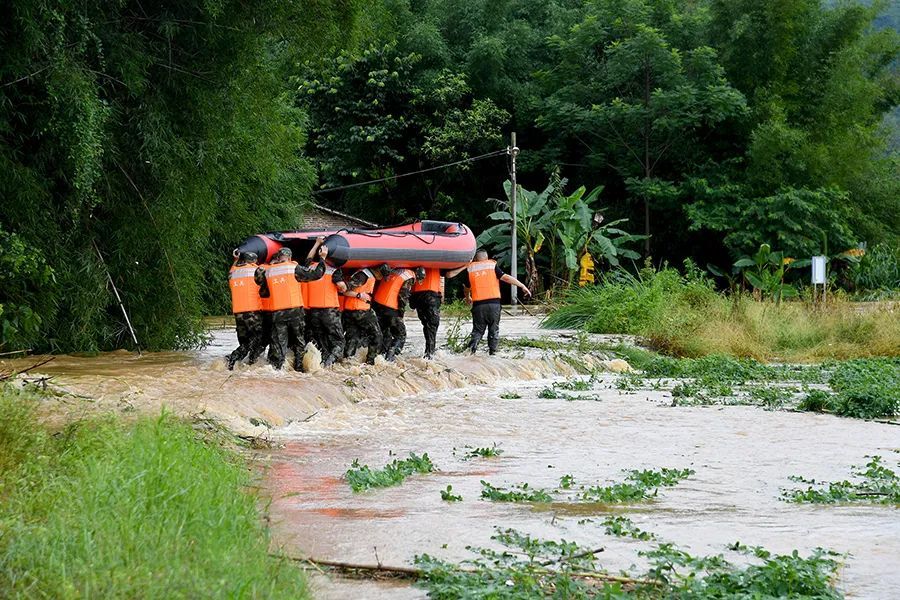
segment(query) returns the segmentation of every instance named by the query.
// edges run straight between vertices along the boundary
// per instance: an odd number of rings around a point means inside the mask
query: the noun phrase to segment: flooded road
[[[500,547],[490,539],[496,528],[512,528],[547,539],[575,541],[588,547],[605,546],[598,563],[613,573],[641,563],[635,552],[653,544],[607,536],[601,521],[610,514],[627,515],[638,526],[697,555],[722,554],[738,564],[743,560],[725,547],[737,541],[786,554],[797,548],[804,555],[819,546],[848,554],[838,582],[849,598],[900,598],[900,510],[885,505],[824,506],[789,504],[779,499],[782,489],[798,486],[787,478],[793,474],[827,481],[849,478],[851,466],[865,464],[868,455],[879,454],[894,468],[900,460],[900,427],[816,414],[767,411],[752,406],[672,407],[668,392],[621,393],[612,386],[616,376],[609,373],[581,401],[538,398],[540,391],[559,378],[528,381],[508,379],[458,390],[423,394],[401,399],[375,399],[322,411],[310,420],[277,430],[287,446],[268,455],[271,466],[266,479],[274,498],[271,509],[277,541],[288,554],[361,564],[410,565],[415,555],[424,553],[454,561],[474,557],[465,546]],[[662,489],[654,502],[606,508],[565,503],[543,507],[481,500],[481,479],[505,488],[526,481],[531,487],[554,489],[566,473],[587,486],[623,480],[623,469],[692,467],[697,472],[674,488]],[[398,487],[354,493],[341,477],[355,459],[376,469],[411,452],[429,454],[438,472],[414,476]],[[363,582],[316,576],[313,583],[321,598],[424,598],[423,590],[391,583]],[[466,447],[489,447],[496,444],[504,451],[498,458],[465,459]],[[462,502],[443,502],[440,493],[449,484]]]
[[[426,553],[453,561],[472,557],[466,545],[497,547],[490,537],[499,526],[550,539],[563,538],[593,547],[605,546],[598,564],[612,572],[641,564],[635,551],[652,547],[649,543],[606,536],[601,522],[610,511],[630,517],[636,525],[695,554],[725,554],[729,560],[741,560],[724,548],[736,541],[784,554],[796,549],[804,554],[819,546],[848,554],[838,583],[850,598],[900,598],[900,509],[884,506],[821,506],[788,504],[778,499],[782,488],[794,487],[791,474],[826,480],[843,480],[870,455],[879,454],[892,469],[900,459],[900,427],[807,413],[771,412],[753,407],[672,407],[668,392],[621,393],[612,386],[616,375],[605,375],[578,401],[538,398],[551,382],[578,378],[568,359],[536,350],[507,348],[497,357],[453,355],[443,351],[433,363],[416,358],[422,346],[419,323],[409,319],[410,349],[397,364],[369,366],[350,364],[315,373],[276,372],[264,365],[225,371],[223,358],[235,344],[233,330],[218,330],[210,346],[198,353],[157,353],[138,358],[123,352],[90,358],[60,357],[38,371],[53,376],[54,385],[85,398],[69,397],[60,407],[154,413],[164,406],[184,415],[208,415],[239,432],[266,433],[284,441],[284,448],[259,453],[267,468],[264,482],[273,499],[269,509],[275,542],[290,555],[359,563],[408,566],[416,554]],[[673,488],[664,488],[653,502],[609,508],[560,504],[538,507],[480,500],[481,479],[500,487],[526,482],[533,487],[555,489],[563,475],[573,475],[578,484],[593,485],[622,481],[622,469],[691,467],[697,473]],[[355,494],[341,477],[355,458],[376,469],[411,452],[428,453],[439,471],[410,478],[400,486]],[[407,585],[340,580],[318,575],[312,579],[317,598],[422,598],[424,591]],[[543,337],[533,317],[503,318],[503,335]],[[464,460],[467,447],[489,447],[496,444],[504,451],[499,457]],[[444,503],[439,493],[450,484],[463,501]],[[0,363],[5,368],[35,360]]]

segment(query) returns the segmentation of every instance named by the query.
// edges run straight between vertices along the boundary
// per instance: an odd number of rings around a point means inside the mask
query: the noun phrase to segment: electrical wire
[[[312,194],[317,195],[329,192],[344,190],[383,182],[437,170],[485,159],[509,153],[507,149],[503,149],[478,156],[465,159],[412,172],[400,174],[378,179],[313,191]]]

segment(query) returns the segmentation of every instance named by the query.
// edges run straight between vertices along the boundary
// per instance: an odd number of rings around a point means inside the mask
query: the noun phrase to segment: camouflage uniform
[[[283,367],[288,349],[294,353],[294,369],[298,371],[302,370],[302,361],[305,350],[305,337],[304,333],[305,315],[302,307],[273,311],[271,315],[271,336],[268,354],[268,360],[277,370]],[[315,267],[297,265],[295,269],[295,277],[298,282],[311,281],[321,278],[325,271],[325,262],[320,260]],[[261,268],[256,271],[256,281],[260,288],[260,297],[269,297],[269,292],[264,270]]]
[[[433,291],[424,291],[412,293],[410,299],[410,307],[416,310],[418,318],[422,324],[425,340],[425,358],[432,358],[436,350],[436,339],[440,321],[440,311],[442,302],[442,298],[441,294]]]
[[[263,330],[262,311],[253,311],[234,314],[237,337],[239,345],[228,357],[227,364],[229,370],[233,369],[235,363],[239,362],[249,355],[248,364],[254,364],[262,352]]]
[[[416,279],[409,279],[402,286],[398,295],[398,309],[394,309],[375,302],[372,303],[383,337],[381,351],[387,361],[393,361],[400,353],[404,347],[407,333],[403,317],[410,297],[411,289]]]
[[[342,322],[341,311],[337,308],[308,308],[307,312],[308,318],[309,337],[322,353],[322,363],[326,368],[344,356],[344,332]],[[343,281],[341,269],[335,269],[332,274],[332,283],[337,284]]]
[[[383,337],[375,312],[371,308],[366,310],[344,310],[343,319],[345,335],[345,344],[344,357],[349,358],[355,355],[361,346],[368,347],[366,362],[374,365],[375,358],[381,350]]]

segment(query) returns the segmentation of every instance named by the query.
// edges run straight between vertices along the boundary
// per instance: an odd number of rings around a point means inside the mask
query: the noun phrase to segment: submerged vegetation
[[[900,477],[897,472],[885,466],[880,456],[873,456],[864,468],[855,466],[852,470],[853,479],[833,482],[823,482],[796,476],[791,477],[792,481],[808,485],[806,489],[784,490],[783,499],[791,502],[825,504],[862,502],[867,503],[900,505]]]
[[[869,419],[889,418],[900,414],[900,357],[860,359],[839,362],[827,361],[818,365],[767,365],[752,359],[718,355],[712,355],[695,359],[657,356],[644,360],[642,371],[623,374],[618,377],[615,386],[626,393],[642,389],[671,390],[674,405],[732,404],[749,404],[771,409],[790,407],[808,411],[828,412],[841,416]]]
[[[844,596],[834,587],[833,580],[839,565],[834,554],[820,549],[805,558],[797,552],[785,555],[775,555],[762,548],[749,548],[739,543],[729,546],[729,550],[742,556],[741,564],[733,564],[722,555],[695,556],[669,543],[658,543],[652,549],[637,552],[650,565],[645,572],[610,574],[602,569],[596,556],[602,549],[587,548],[565,540],[542,540],[514,530],[498,530],[493,539],[503,547],[503,551],[474,547],[468,549],[477,556],[457,565],[426,554],[417,556],[414,563],[423,570],[419,585],[427,590],[430,598],[445,600],[460,598],[568,598],[574,600],[594,598],[644,598],[650,600],[669,598],[801,598],[824,600],[839,599]],[[652,534],[636,538],[645,541],[653,538]],[[616,529],[611,535],[621,535]]]
[[[581,486],[575,488],[575,478],[568,474],[561,477],[558,490],[552,491],[533,488],[527,483],[518,484],[511,489],[497,487],[485,481],[481,481],[482,487],[481,498],[501,502],[545,503],[554,502],[584,502],[605,504],[639,502],[649,500],[656,496],[660,487],[672,487],[695,472],[691,469],[679,469],[664,468],[657,470],[628,470],[624,481],[609,485]]]
[[[419,456],[411,452],[408,458],[402,460],[396,459],[381,469],[372,469],[367,465],[360,465],[358,459],[354,460],[349,470],[345,473],[345,477],[354,492],[358,492],[373,488],[389,487],[399,485],[407,478],[415,474],[427,474],[435,471],[435,467],[427,453]]]
[[[246,490],[251,483],[246,463],[230,451],[202,438],[188,425],[166,415],[125,424],[113,418],[77,421],[56,434],[46,429],[36,417],[36,397],[26,392],[0,388],[0,586],[11,597],[75,598],[79,597],[160,598],[233,597],[308,598],[302,574],[292,564],[269,556],[269,540],[257,508],[258,498]]]

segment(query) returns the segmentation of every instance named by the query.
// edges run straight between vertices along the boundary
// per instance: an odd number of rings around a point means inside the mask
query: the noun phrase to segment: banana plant
[[[553,211],[549,201],[558,187],[553,182],[540,193],[527,190],[519,185],[517,193],[517,220],[516,227],[518,242],[524,253],[525,265],[525,283],[531,291],[536,289],[539,280],[537,272],[536,258],[552,228]],[[499,223],[483,231],[478,237],[478,243],[495,249],[495,259],[502,264],[510,264],[510,252],[512,218],[511,211],[511,195],[512,185],[510,181],[505,181],[504,186],[507,200],[489,199],[500,207],[500,210],[490,213],[489,218]]]
[[[518,188],[517,203],[517,237],[525,259],[526,283],[530,289],[535,289],[538,282],[537,261],[542,249],[546,247],[550,251],[548,259],[552,276],[571,283],[577,270],[580,257],[589,252],[596,263],[606,262],[613,266],[618,266],[620,257],[638,259],[640,255],[624,246],[629,242],[644,239],[644,236],[630,234],[616,227],[627,220],[622,219],[600,226],[600,220],[596,220],[597,212],[593,207],[603,188],[597,187],[588,193],[584,185],[568,195],[561,192],[567,180],[563,179],[551,183],[540,193]],[[478,239],[480,244],[494,247],[498,261],[508,263],[511,225],[510,203],[511,183],[505,182],[506,200],[491,199],[502,208],[488,216],[499,223],[482,232]]]
[[[792,268],[810,265],[810,260],[796,260],[784,257],[783,252],[777,251],[772,251],[769,244],[762,244],[759,249],[754,255],[741,257],[732,265],[741,272],[745,280],[764,298],[768,296],[778,304],[785,298],[798,297],[798,290],[794,286],[784,282],[785,273]]]

